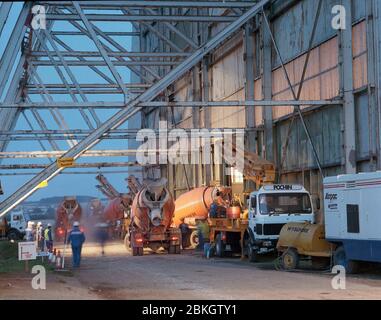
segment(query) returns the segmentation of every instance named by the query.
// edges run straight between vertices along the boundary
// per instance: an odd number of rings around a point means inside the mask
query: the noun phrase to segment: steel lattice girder
[[[298,105],[299,106],[313,106],[336,105],[342,105],[343,100],[300,100],[296,101],[290,100],[260,100],[230,101],[178,101],[172,102],[160,101],[142,102],[137,105],[140,107],[219,107],[251,106],[285,107]],[[105,109],[124,108],[125,106],[124,102],[75,102],[71,103],[63,102],[50,102],[48,103],[38,103],[0,104],[0,108],[10,108],[33,109],[40,109],[53,108],[67,109],[94,108]]]
[[[209,53],[230,37],[259,12],[271,0],[262,0],[255,4],[239,17],[225,17],[227,22],[234,18],[234,21],[213,37],[206,43],[196,50],[161,79],[155,83],[143,93],[132,101],[128,102],[124,108],[119,111],[107,121],[102,124],[89,135],[62,156],[75,159],[81,156],[85,151],[90,149],[101,140],[102,135],[112,129],[115,129],[125,122],[126,120],[142,110],[142,107],[137,106],[141,103],[151,101],[156,97],[171,84],[182,76],[205,57]],[[62,171],[62,168],[58,168],[55,162],[46,168],[25,184],[12,195],[3,201],[0,206],[0,216],[5,214],[38,189],[36,188],[42,181],[51,179]],[[91,29],[90,20],[91,15],[84,15],[82,11],[81,19],[87,25],[87,29]],[[75,4],[76,8],[81,10],[79,5]],[[77,19],[78,15],[72,15]],[[54,15],[60,17],[65,15]],[[105,54],[101,52],[104,58]],[[67,15],[64,20],[67,20]],[[211,20],[206,21],[211,22]]]

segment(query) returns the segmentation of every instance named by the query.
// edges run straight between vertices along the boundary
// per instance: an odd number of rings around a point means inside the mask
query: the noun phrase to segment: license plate
[[[270,241],[264,241],[263,244],[264,247],[271,247],[272,246],[272,242]]]

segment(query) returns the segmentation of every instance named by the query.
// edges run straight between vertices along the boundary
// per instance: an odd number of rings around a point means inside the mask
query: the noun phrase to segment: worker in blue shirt
[[[72,263],[74,268],[78,268],[80,266],[82,245],[85,241],[85,237],[84,233],[80,230],[79,226],[79,222],[75,221],[73,224],[73,229],[70,231],[67,242],[69,245],[71,242],[72,252]]]

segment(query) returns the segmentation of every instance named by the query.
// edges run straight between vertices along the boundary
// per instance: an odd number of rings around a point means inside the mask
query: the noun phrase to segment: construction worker
[[[211,204],[209,212],[209,217],[212,218],[217,218],[218,216],[218,205],[216,201],[215,201]]]
[[[95,225],[96,229],[96,234],[95,232],[96,238],[99,242],[101,246],[101,250],[102,256],[106,255],[104,250],[105,244],[108,239],[108,229],[109,225],[107,223],[101,222],[103,223],[98,223]]]
[[[42,222],[38,222],[37,225],[37,236],[38,246],[40,250],[40,251],[44,251],[44,231],[43,227]]]
[[[35,223],[31,221],[30,220],[27,224],[27,228],[25,230],[26,241],[35,241],[35,237],[36,235],[34,225]]]
[[[71,243],[72,253],[72,264],[74,268],[76,268],[80,267],[81,255],[82,246],[85,241],[85,237],[84,233],[80,230],[78,221],[73,222],[73,228],[70,232],[68,237],[67,244]]]
[[[197,228],[199,241],[199,250],[204,250],[204,244],[210,242],[209,237],[209,231],[210,233],[209,225],[207,219],[199,219],[198,222]]]
[[[47,250],[49,251],[47,252],[52,252],[53,248],[53,240],[51,228],[51,224],[49,223],[47,226],[47,227],[44,232],[44,238]]]
[[[182,249],[186,248],[187,246],[187,236],[189,232],[189,225],[186,223],[185,222],[183,218],[181,221],[181,224],[179,226],[181,233],[181,237]]]

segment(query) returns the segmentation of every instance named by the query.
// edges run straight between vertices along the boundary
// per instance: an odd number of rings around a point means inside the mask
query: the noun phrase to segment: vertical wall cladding
[[[370,155],[370,135],[369,124],[370,120],[369,113],[369,100],[367,94],[360,94],[355,96],[356,121],[356,144],[357,160],[368,160]]]
[[[211,68],[212,78],[212,101],[243,101],[245,97],[244,87],[245,79],[243,52],[242,38],[237,38],[236,43],[227,44],[227,46],[220,49],[215,55],[218,60],[214,62]],[[211,114],[212,128],[243,128],[245,125],[245,107],[222,107],[220,108],[213,108]],[[229,45],[234,47],[226,52],[223,51],[230,47]]]
[[[318,1],[314,0],[304,0],[296,3],[295,5],[272,21],[272,27],[275,39],[282,54],[283,61],[289,61],[308,49],[309,39],[312,31],[314,18],[318,4]],[[314,46],[336,35],[336,31],[331,26],[332,15],[331,12],[333,6],[340,3],[338,0],[323,0],[320,14],[314,41]],[[280,61],[275,52],[273,52],[273,66],[275,67],[279,65]]]
[[[339,95],[338,49],[337,39],[333,38],[312,50],[310,56],[300,100],[313,100],[330,99]],[[273,71],[273,100],[293,100],[293,96],[287,81],[282,67],[279,67]],[[295,92],[297,94],[306,57],[306,53],[284,65],[287,71]],[[292,112],[293,107],[283,107],[281,108],[275,108],[273,114],[274,119],[277,119]]]
[[[339,106],[331,106],[320,110],[317,112],[313,112],[305,116],[306,125],[309,129],[313,142],[317,150],[320,159],[323,166],[341,165],[341,150],[342,146],[341,131],[341,126],[342,108]],[[316,168],[317,164],[313,156],[312,150],[308,140],[299,119],[296,119],[291,134],[284,164],[284,170],[287,171]],[[288,127],[290,122],[289,121],[277,123],[276,127],[278,156],[280,164],[281,151],[285,141]]]

